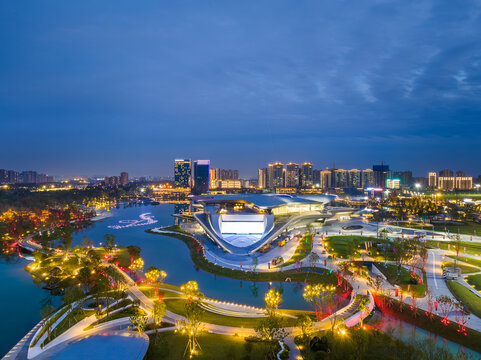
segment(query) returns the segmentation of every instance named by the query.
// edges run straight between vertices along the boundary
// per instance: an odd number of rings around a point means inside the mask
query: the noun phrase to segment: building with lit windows
[[[336,197],[332,195],[298,195],[276,194],[239,194],[237,195],[214,195],[192,196],[193,206],[201,211],[194,212],[193,216],[211,240],[229,253],[242,254],[251,254],[267,246],[275,240],[285,232],[315,222],[324,222],[330,215],[324,212],[324,206]]]
[[[433,189],[437,187],[438,183],[437,182],[437,173],[435,172],[429,172],[428,175],[428,186]]]
[[[272,164],[269,164],[269,174],[268,178],[269,182],[269,188],[273,189],[276,188],[280,188],[284,187],[284,167],[282,163],[276,163]]]
[[[298,188],[300,184],[299,179],[299,165],[295,163],[289,163],[286,165],[285,180],[285,187],[292,188]]]
[[[261,168],[263,169],[258,169],[258,188],[260,189],[264,189],[268,188],[269,184],[268,179],[268,169],[266,168]]]
[[[305,188],[308,187],[312,187],[313,185],[313,167],[311,163],[305,163],[302,165],[301,172],[301,186]]]
[[[194,194],[201,195],[199,194],[207,193],[209,190],[210,183],[209,179],[210,175],[210,160],[195,160],[193,167],[193,190]]]
[[[191,186],[192,168],[191,159],[176,159],[174,162],[174,182],[176,188],[190,188]]]

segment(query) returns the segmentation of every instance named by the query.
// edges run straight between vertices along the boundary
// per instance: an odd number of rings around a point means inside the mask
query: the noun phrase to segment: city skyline
[[[480,6],[473,2],[442,4],[425,1],[396,3],[382,2],[348,4],[311,2],[304,7],[269,2],[208,5],[204,3],[146,4],[69,4],[55,0],[46,6],[26,6],[19,9],[17,3],[3,3],[0,15],[4,55],[0,60],[0,114],[4,148],[1,167],[31,169],[56,175],[105,174],[125,169],[135,175],[169,174],[172,157],[184,156],[215,160],[220,168],[236,163],[241,173],[254,176],[257,168],[270,161],[309,161],[323,168],[334,162],[345,168],[364,167],[384,161],[399,169],[411,168],[416,174],[447,167],[475,174],[481,169],[481,159],[471,156],[481,143],[479,88],[480,64]]]

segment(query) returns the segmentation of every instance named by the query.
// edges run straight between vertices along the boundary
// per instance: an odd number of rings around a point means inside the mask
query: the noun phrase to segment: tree
[[[140,309],[137,309],[137,312],[131,317],[130,318],[132,325],[139,333],[143,333],[147,324],[148,318]]]
[[[263,318],[255,329],[259,337],[268,344],[266,358],[269,359],[275,359],[276,353],[277,343],[284,340],[287,335],[286,331],[283,327],[283,320],[281,316],[274,314],[270,315],[270,316]]]
[[[159,300],[155,301],[154,300],[153,313],[154,321],[156,326],[160,325],[162,320],[165,315],[166,311],[166,306],[165,302]]]
[[[52,324],[48,320],[49,316],[53,313],[54,309],[54,308],[51,304],[47,303],[40,311],[40,314],[44,324],[43,326],[46,327],[46,332],[47,330],[48,337],[50,337],[50,333]]]
[[[188,337],[188,342],[185,349],[184,354],[188,353],[192,357],[200,347],[200,346],[197,340],[198,335],[201,330],[201,320],[204,312],[200,306],[200,299],[202,295],[198,288],[198,284],[194,281],[190,281],[181,285],[181,291],[185,293],[187,297],[187,301],[185,305],[185,315],[186,320],[182,320],[179,325],[183,333],[187,333]]]
[[[323,308],[327,307],[330,312],[332,312],[332,304],[335,297],[335,287],[331,285],[317,284],[313,285],[305,285],[303,296],[306,301],[312,303],[317,319],[320,320],[322,319]]]
[[[258,258],[256,257],[254,257],[252,261],[252,271],[254,271],[255,272],[258,265]]]
[[[104,237],[104,246],[106,250],[110,253],[112,250],[114,246],[115,240],[115,236],[112,234],[105,234]]]
[[[369,306],[369,298],[364,296],[358,295],[356,295],[358,302],[358,310],[361,314],[360,319],[360,323],[361,329],[363,326],[363,316],[365,315],[364,313],[368,310]]]
[[[302,314],[298,319],[297,324],[301,331],[301,335],[304,341],[308,340],[313,331],[311,318],[306,314]]]
[[[443,295],[437,298],[438,306],[439,309],[443,316],[443,319],[440,321],[447,326],[450,322],[448,319],[448,315],[456,308],[456,304],[449,296]]]
[[[82,246],[86,248],[88,248],[92,247],[94,243],[93,240],[92,240],[86,236],[82,237]]]
[[[132,245],[128,245],[130,246],[127,246],[127,250],[131,258],[131,262],[132,264],[134,260],[140,256],[141,248],[137,246]]]
[[[84,292],[78,287],[74,286],[72,287],[67,288],[63,296],[63,302],[68,305],[70,305],[75,302],[81,299],[85,296]],[[68,315],[69,321],[69,328],[71,325],[71,317],[72,316]]]
[[[315,265],[320,259],[319,255],[315,252],[314,251],[309,255],[308,259],[311,266],[311,267],[315,267]]]
[[[269,316],[274,315],[277,310],[278,306],[282,300],[282,298],[278,290],[274,289],[270,289],[265,295],[265,299],[267,314],[268,312]]]
[[[73,242],[73,236],[72,238],[73,229],[69,227],[67,228],[66,228],[61,232],[60,239],[63,246],[66,252],[68,252]]]

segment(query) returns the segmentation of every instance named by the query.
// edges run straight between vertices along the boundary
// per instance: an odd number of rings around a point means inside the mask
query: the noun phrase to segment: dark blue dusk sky
[[[477,176],[481,171],[481,6],[480,1],[207,1],[0,1],[0,168],[23,170],[30,169],[60,175],[116,174],[123,170],[133,175],[171,175],[173,158],[181,157],[210,159],[214,167],[239,168],[242,177],[255,176],[257,168],[273,161],[312,161],[317,169],[329,166],[366,168],[382,160],[399,170],[412,169],[418,176],[447,167]]]

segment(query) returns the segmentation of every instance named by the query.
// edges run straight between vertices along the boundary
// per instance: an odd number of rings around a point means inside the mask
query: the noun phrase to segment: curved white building
[[[324,206],[336,197],[332,195],[304,195],[268,194],[240,194],[238,195],[212,195],[196,196],[192,198],[194,206],[200,207],[202,211],[194,212],[194,217],[213,241],[230,253],[246,254],[255,252],[276,239],[285,231],[317,221],[323,221],[328,216],[323,212]]]

